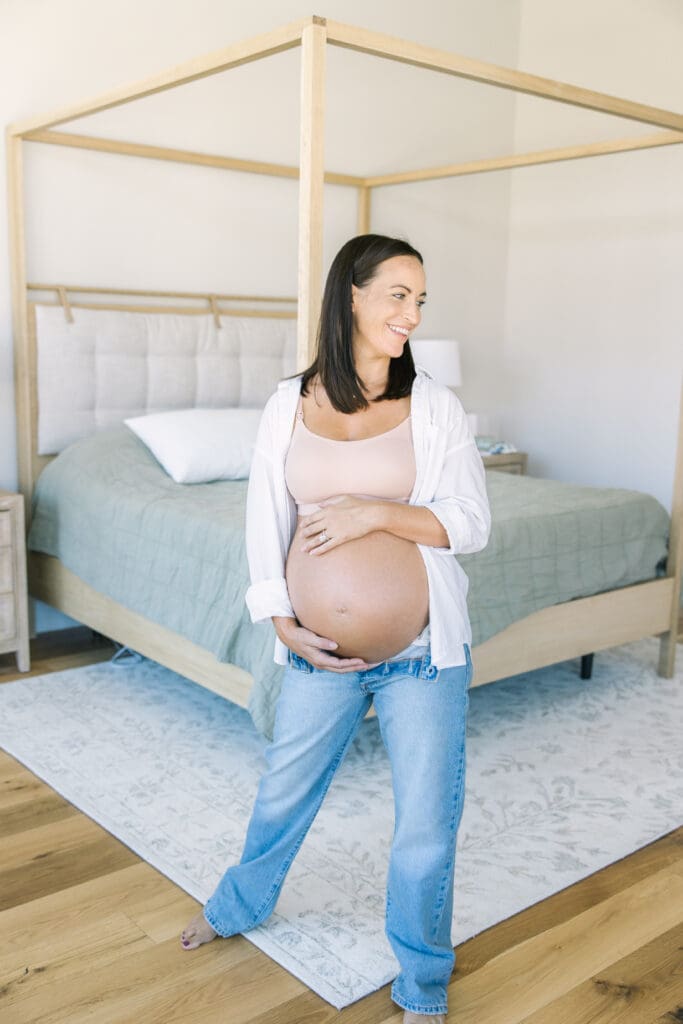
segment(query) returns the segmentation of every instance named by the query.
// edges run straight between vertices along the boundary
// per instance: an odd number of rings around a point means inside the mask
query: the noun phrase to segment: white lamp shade
[[[452,339],[411,339],[410,346],[415,364],[424,367],[438,382],[451,387],[459,387],[462,383],[459,348],[459,343]]]

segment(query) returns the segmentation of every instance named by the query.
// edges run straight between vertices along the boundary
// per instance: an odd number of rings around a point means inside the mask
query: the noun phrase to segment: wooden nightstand
[[[489,454],[481,453],[485,469],[524,475],[527,467],[527,453],[518,451],[501,454]]]
[[[30,663],[27,588],[24,503],[22,495],[0,490],[0,653],[16,652],[17,668],[22,672],[30,671]]]

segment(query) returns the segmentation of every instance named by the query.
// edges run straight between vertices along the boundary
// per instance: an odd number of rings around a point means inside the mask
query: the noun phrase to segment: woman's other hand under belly
[[[341,673],[357,671],[362,671],[369,667],[366,661],[360,658],[347,658],[336,655],[337,643],[329,638],[320,636],[302,626],[295,618],[281,617],[273,617],[272,621],[279,639],[291,650],[318,668],[323,670]]]

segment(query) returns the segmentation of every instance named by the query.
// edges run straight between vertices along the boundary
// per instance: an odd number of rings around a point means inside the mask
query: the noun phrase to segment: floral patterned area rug
[[[683,802],[683,747],[679,741],[683,710],[683,646],[679,644],[677,673],[671,681],[656,676],[658,644],[654,637],[596,654],[592,680],[580,680],[577,659],[471,689],[467,739],[466,797],[457,846],[453,940],[456,945],[679,827]],[[150,660],[143,659],[131,664],[108,662],[0,685],[0,744],[41,778],[199,901],[205,902],[228,865],[238,861],[268,742],[256,731],[247,712]],[[393,822],[393,802],[388,762],[375,717],[364,722],[291,869],[272,918],[247,934],[253,943],[334,1006],[340,1009],[394,979],[399,968],[384,934],[384,890]]]

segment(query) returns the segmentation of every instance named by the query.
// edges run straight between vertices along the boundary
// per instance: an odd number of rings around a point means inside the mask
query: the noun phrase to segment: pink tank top
[[[285,463],[285,478],[288,489],[296,501],[299,515],[306,515],[318,510],[320,501],[345,494],[408,502],[414,486],[416,471],[410,416],[393,428],[373,437],[348,441],[341,441],[321,436],[310,431],[304,423],[302,401],[300,397],[293,432]]]

